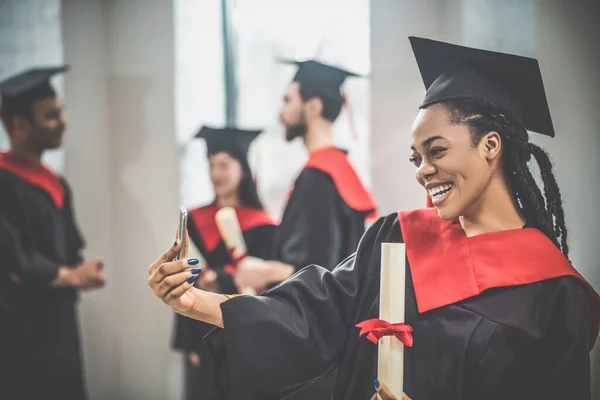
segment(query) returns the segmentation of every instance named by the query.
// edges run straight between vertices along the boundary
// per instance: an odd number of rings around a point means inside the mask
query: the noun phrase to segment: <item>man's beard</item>
[[[288,125],[286,128],[286,139],[289,143],[290,142],[296,138],[299,137],[303,137],[306,135],[307,131],[307,126],[304,120],[300,120],[300,121],[292,125]]]

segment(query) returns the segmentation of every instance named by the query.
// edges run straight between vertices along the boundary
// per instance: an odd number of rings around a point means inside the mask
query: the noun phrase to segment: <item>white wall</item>
[[[437,0],[423,1],[401,0],[371,0],[371,65],[372,69],[371,84],[371,144],[372,190],[383,215],[403,209],[419,208],[425,206],[426,194],[414,179],[414,170],[408,160],[411,141],[410,135],[412,122],[424,95],[423,85],[412,52],[408,39],[410,35],[426,37],[439,40],[460,41],[461,29],[460,0]]]
[[[564,202],[567,226],[569,230],[569,246],[573,263],[595,288],[600,292],[600,235],[598,229],[600,225],[600,212],[597,201],[600,197],[600,188],[598,174],[600,170],[600,159],[597,154],[600,149],[600,114],[597,109],[600,104],[600,81],[597,68],[600,64],[600,46],[598,41],[600,37],[600,2],[578,0],[569,2],[536,0],[536,51],[542,72],[557,138],[535,138],[549,152],[555,164],[555,172]],[[600,338],[592,355],[594,399],[600,400]]]
[[[49,66],[60,65],[64,62],[61,35],[61,22],[60,17],[61,7],[60,0],[0,0],[0,81],[23,70],[37,66]],[[56,171],[62,172],[64,164],[64,153],[61,149],[47,152],[44,156],[44,161]],[[63,88],[64,76],[58,76],[51,81],[59,95],[63,95]],[[4,127],[0,123],[0,149],[7,149],[9,145],[7,136],[4,131]]]
[[[556,165],[556,176],[562,191],[570,239],[571,257],[575,265],[596,289],[600,290],[598,231],[600,216],[596,202],[600,195],[597,175],[600,170],[600,163],[597,153],[600,148],[600,115],[596,109],[600,101],[600,87],[597,73],[600,57],[599,3],[579,0],[569,2],[537,0],[499,2],[488,0],[421,1],[371,0],[372,80],[372,113],[373,135],[372,144],[373,190],[377,199],[387,212],[424,206],[425,193],[415,182],[413,170],[407,162],[411,125],[425,91],[407,39],[411,35],[536,56],[540,62],[557,136],[554,140],[535,135],[532,139],[548,150]],[[600,399],[600,345],[592,353],[594,399]]]

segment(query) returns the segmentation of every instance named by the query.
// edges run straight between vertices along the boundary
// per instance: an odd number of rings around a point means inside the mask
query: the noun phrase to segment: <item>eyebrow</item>
[[[440,139],[444,139],[444,137],[440,136],[431,136],[422,142],[422,146],[425,147],[429,145],[434,141]],[[416,150],[414,146],[411,146],[411,150],[415,151]]]

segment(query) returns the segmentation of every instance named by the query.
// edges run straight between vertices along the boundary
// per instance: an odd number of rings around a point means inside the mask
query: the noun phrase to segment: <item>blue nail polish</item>
[[[199,259],[195,258],[192,258],[187,261],[189,265],[195,265],[199,264]]]
[[[191,270],[192,274],[198,274],[203,270],[200,268],[195,268]]]
[[[374,385],[376,389],[378,389],[380,385],[378,380],[376,378],[374,381]]]
[[[176,240],[173,245],[174,247],[177,246],[178,241]]]
[[[190,284],[194,283],[195,282],[197,277],[196,276],[192,276],[194,277],[189,278],[187,282]]]

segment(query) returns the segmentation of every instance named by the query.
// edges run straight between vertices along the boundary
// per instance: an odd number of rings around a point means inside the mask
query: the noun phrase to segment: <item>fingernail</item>
[[[197,277],[195,276],[194,276],[190,278],[186,281],[190,284],[194,283],[195,282]]]
[[[189,265],[197,265],[199,263],[199,259],[195,258],[192,258],[187,261]]]
[[[200,268],[195,268],[191,270],[192,274],[198,274],[203,270]]]
[[[378,389],[380,385],[378,380],[376,378],[374,381],[374,385],[376,389]]]
[[[174,247],[177,246],[178,241],[176,240],[173,245]]]

